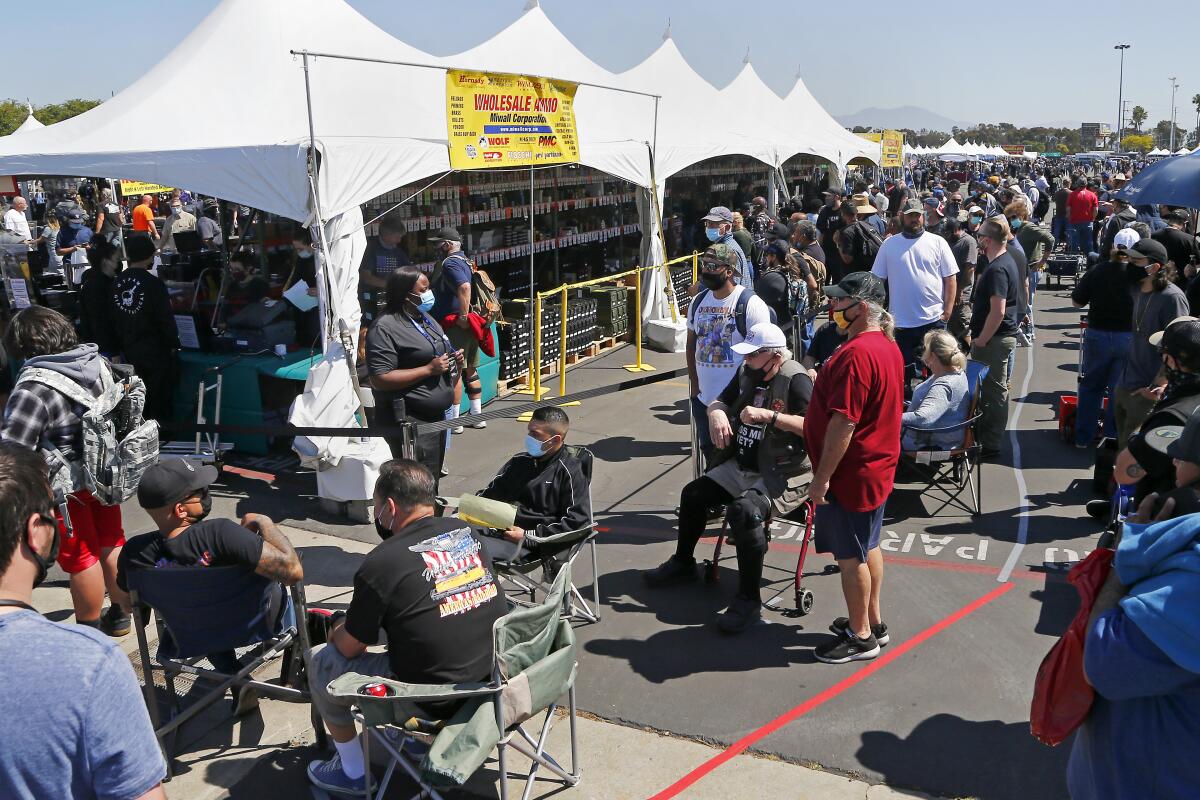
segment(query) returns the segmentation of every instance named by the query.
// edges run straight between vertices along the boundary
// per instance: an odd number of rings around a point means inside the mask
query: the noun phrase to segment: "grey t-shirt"
[[[1175,318],[1189,314],[1188,302],[1183,292],[1173,284],[1169,284],[1162,292],[1135,292],[1133,304],[1133,338],[1126,360],[1120,384],[1122,388],[1133,389],[1150,386],[1162,367],[1162,359],[1156,346],[1149,343],[1149,336],[1164,329]]]
[[[119,647],[98,631],[83,626],[55,624],[36,613],[25,610],[0,614],[0,675],[4,676],[5,689],[0,695],[0,743],[0,798],[136,798],[153,788],[165,777],[165,766],[131,664]]]

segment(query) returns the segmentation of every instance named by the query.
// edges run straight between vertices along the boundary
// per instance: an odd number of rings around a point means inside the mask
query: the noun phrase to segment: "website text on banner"
[[[156,194],[169,193],[173,191],[172,187],[151,183],[121,180],[120,183],[120,193],[122,197],[135,196],[146,194]]]
[[[529,386],[528,392],[539,398],[543,395],[540,380],[540,370],[533,368],[535,364],[540,364],[542,317],[543,300],[556,300],[561,306],[561,342],[566,342],[569,298],[570,291],[588,287],[617,282],[632,277],[634,281],[634,289],[638,302],[639,313],[635,314],[631,331],[627,334],[635,346],[636,359],[634,364],[625,367],[629,372],[653,371],[653,367],[644,363],[642,353],[641,319],[642,293],[642,273],[661,269],[667,277],[665,283],[673,319],[677,321],[680,313],[670,278],[669,268],[673,265],[689,262],[693,265],[693,283],[695,283],[697,256],[692,254],[649,267],[639,267],[623,272],[576,283],[564,284],[557,288],[537,293],[535,297],[534,319],[539,321],[534,327],[533,358],[530,363]],[[567,352],[564,346],[559,347],[559,397],[566,395]]]
[[[448,141],[451,166],[457,170],[491,169],[505,167],[528,167],[578,162],[578,141],[573,106],[577,85],[573,83],[520,75],[456,70],[446,72]]]

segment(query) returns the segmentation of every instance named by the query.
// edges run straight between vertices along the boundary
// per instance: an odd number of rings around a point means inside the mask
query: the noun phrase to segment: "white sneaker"
[[[451,433],[456,435],[464,433],[464,427],[460,425],[452,428]]]
[[[487,427],[487,422],[484,420],[479,420],[468,426],[474,429],[483,429]]]

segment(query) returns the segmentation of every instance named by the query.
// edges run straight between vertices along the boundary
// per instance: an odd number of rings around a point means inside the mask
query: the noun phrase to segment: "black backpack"
[[[882,245],[883,241],[877,230],[869,223],[859,220],[854,223],[860,230],[862,234],[857,240],[857,248],[860,252],[853,254],[860,259],[859,263],[873,263]]]
[[[744,287],[735,302],[734,313],[736,329],[743,339],[747,336],[746,311],[749,300],[757,295],[751,290]],[[694,315],[694,309],[698,309],[709,292],[706,287],[698,293],[689,307],[689,313]],[[773,324],[777,324],[775,311],[767,304],[770,320]]]

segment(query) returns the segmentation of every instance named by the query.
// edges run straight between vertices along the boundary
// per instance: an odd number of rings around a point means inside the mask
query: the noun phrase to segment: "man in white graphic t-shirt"
[[[708,429],[707,407],[730,382],[743,358],[731,348],[744,340],[745,333],[761,322],[771,322],[770,313],[764,301],[737,283],[739,259],[731,244],[717,243],[710,246],[701,257],[700,281],[704,288],[695,296],[689,308],[686,357],[690,383],[691,408],[702,452],[707,459],[713,448]]]

